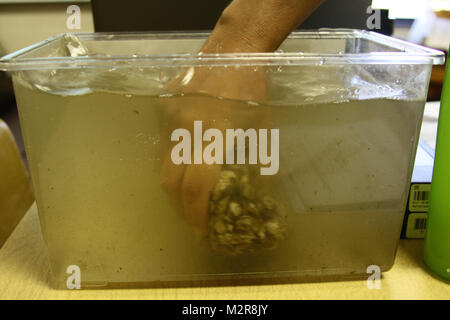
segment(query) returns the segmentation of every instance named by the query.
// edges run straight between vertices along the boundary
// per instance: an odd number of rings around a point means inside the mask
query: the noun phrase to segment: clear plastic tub
[[[190,33],[73,34],[57,36],[2,58],[0,68],[12,74],[43,233],[56,286],[63,287],[80,278],[82,288],[116,286],[143,286],[162,281],[177,281],[292,277],[305,279],[366,274],[370,265],[377,265],[382,272],[392,267],[399,238],[432,65],[444,62],[443,53],[370,32],[350,30],[322,30],[293,33],[274,54],[197,54],[208,34]]]

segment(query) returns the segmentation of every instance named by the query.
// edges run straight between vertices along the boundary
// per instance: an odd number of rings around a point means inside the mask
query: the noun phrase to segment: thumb
[[[208,219],[208,209],[210,194],[216,183],[220,175],[221,165],[209,165],[204,164],[200,165],[193,165],[187,166],[183,179],[181,188],[183,211],[185,218],[195,226],[199,228],[202,232],[206,232]]]

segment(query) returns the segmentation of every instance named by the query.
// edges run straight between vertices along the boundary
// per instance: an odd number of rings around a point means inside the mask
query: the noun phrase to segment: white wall
[[[66,26],[66,21],[69,16],[66,12],[69,3],[53,3],[47,4],[39,3],[17,4],[0,4],[0,55],[12,52],[60,33],[77,31],[84,32],[90,32],[94,31],[93,19],[91,8],[89,3],[78,3],[81,10],[81,30],[69,30]]]

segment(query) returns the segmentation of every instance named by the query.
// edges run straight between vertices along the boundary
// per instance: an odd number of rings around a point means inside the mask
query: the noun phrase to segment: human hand
[[[167,126],[168,131],[165,136],[169,136],[174,130],[181,128],[186,129],[190,132],[190,136],[194,138],[194,121],[202,121],[203,132],[210,128],[218,129],[225,136],[225,128],[240,128],[245,129],[251,126],[261,125],[264,112],[260,112],[255,106],[248,105],[245,101],[253,101],[264,102],[266,94],[266,80],[264,68],[231,67],[215,67],[211,70],[207,67],[189,68],[173,80],[169,85],[170,89],[175,95],[167,99],[164,122]],[[205,233],[208,219],[207,213],[210,194],[219,177],[223,162],[211,164],[207,164],[203,161],[199,164],[174,164],[172,157],[172,149],[177,142],[172,142],[165,151],[161,175],[162,186],[178,206],[184,217],[200,231]],[[225,156],[226,150],[222,150]],[[203,153],[203,148],[199,151]]]
[[[171,98],[166,108],[165,121],[170,132],[179,128],[185,128],[194,136],[193,124],[195,120],[202,120],[203,129],[216,128],[223,133],[226,128],[242,128],[262,126],[272,116],[261,108],[242,108],[246,101],[265,102],[267,93],[266,69],[262,67],[215,66],[210,68],[206,66],[190,67],[169,83],[170,90],[176,95],[184,94],[183,98]],[[212,33],[203,46],[201,53],[267,52],[274,51],[294,28],[313,12],[323,0],[234,0],[222,14]],[[161,173],[163,187],[180,206],[184,216],[201,231],[206,231],[208,205],[210,194],[220,174],[222,164],[173,164],[170,149],[166,150]]]

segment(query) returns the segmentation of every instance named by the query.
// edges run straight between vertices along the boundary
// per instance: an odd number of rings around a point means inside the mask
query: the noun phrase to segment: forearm
[[[243,52],[270,52],[276,50],[291,31],[308,17],[324,0],[234,0],[223,12],[212,33],[201,52],[210,53]]]

